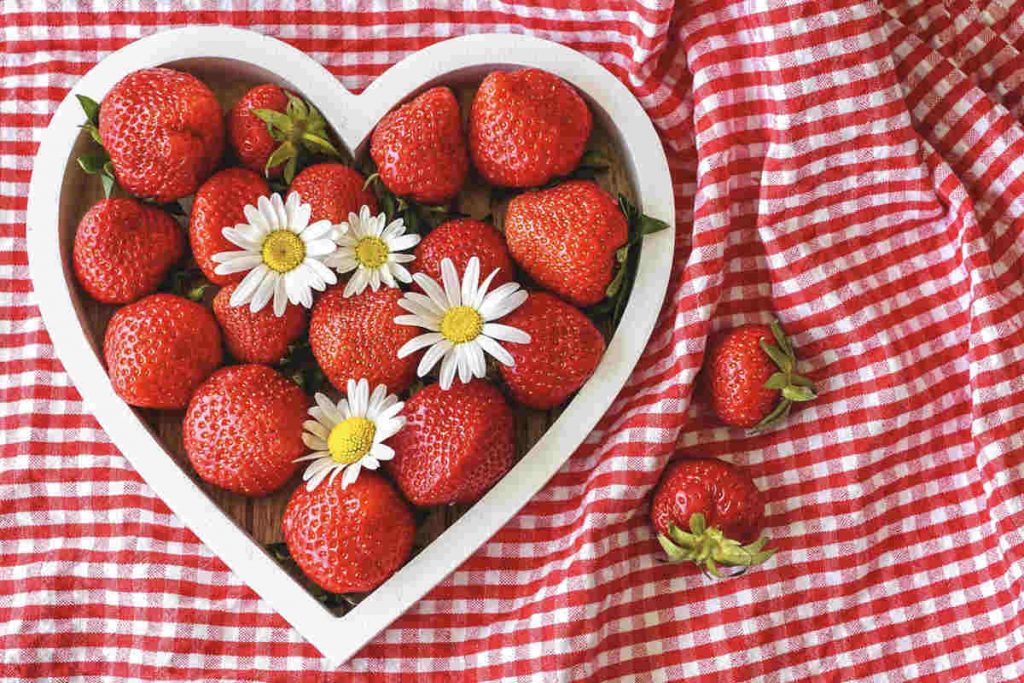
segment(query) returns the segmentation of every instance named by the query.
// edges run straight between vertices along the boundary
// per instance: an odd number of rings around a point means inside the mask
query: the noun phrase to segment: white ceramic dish
[[[547,482],[589,433],[627,380],[651,333],[667,287],[674,244],[674,200],[666,158],[652,124],[632,94],[604,68],[569,48],[534,38],[511,35],[477,35],[448,40],[411,55],[379,77],[359,96],[346,91],[326,69],[298,50],[272,38],[243,30],[220,27],[194,27],[165,32],[137,41],[112,54],[87,73],[57,109],[36,155],[28,204],[28,244],[35,294],[59,358],[103,428],[158,495],[232,570],[336,665],[344,662],[458,566],[501,527]],[[324,608],[194,484],[141,419],[114,392],[85,324],[70,265],[70,247],[79,213],[71,174],[81,173],[76,164],[83,116],[74,95],[81,92],[99,101],[120,78],[137,69],[180,63],[194,70],[237,73],[241,78],[280,82],[317,105],[344,143],[358,156],[378,118],[411,94],[432,84],[477,78],[498,68],[537,67],[558,74],[586,95],[594,112],[619,145],[642,211],[667,222],[672,228],[645,238],[632,298],[597,371],[541,439],[486,496],[396,574],[341,618]]]

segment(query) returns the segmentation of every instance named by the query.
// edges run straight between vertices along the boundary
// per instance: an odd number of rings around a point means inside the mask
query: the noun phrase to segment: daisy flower
[[[479,282],[479,258],[471,257],[460,282],[454,265],[450,259],[444,259],[441,264],[443,286],[421,272],[412,276],[425,293],[406,292],[398,304],[411,314],[395,317],[395,323],[424,328],[429,332],[415,337],[400,348],[396,356],[403,358],[422,348],[429,347],[418,365],[417,374],[422,378],[440,361],[440,384],[443,390],[449,388],[457,372],[460,380],[466,384],[474,377],[483,378],[486,374],[485,352],[504,365],[514,365],[513,357],[499,342],[530,343],[530,335],[518,329],[494,322],[519,307],[529,296],[516,282],[505,283],[488,293],[488,288],[499,270],[494,270],[483,282]]]
[[[342,274],[354,271],[343,292],[344,298],[361,293],[368,285],[376,292],[382,283],[392,288],[399,288],[399,282],[412,283],[412,277],[404,265],[414,260],[414,255],[398,253],[413,247],[420,242],[420,236],[415,234],[405,234],[406,228],[401,217],[388,223],[384,212],[372,217],[369,207],[364,205],[358,214],[350,213],[338,241],[338,251],[327,259],[326,263]]]
[[[248,271],[231,296],[230,306],[240,306],[248,303],[252,313],[259,312],[272,298],[274,314],[283,316],[287,303],[300,304],[309,309],[312,305],[312,288],[322,292],[327,285],[337,283],[337,276],[322,261],[338,248],[334,240],[335,227],[326,219],[309,224],[311,206],[301,202],[298,194],[292,193],[285,202],[276,192],[270,198],[260,197],[256,206],[245,205],[244,213],[248,223],[222,229],[224,237],[242,250],[219,252],[211,257],[216,264],[215,274],[226,275]]]
[[[303,476],[307,489],[312,491],[329,475],[331,483],[342,471],[342,487],[346,488],[356,480],[362,468],[376,470],[382,462],[394,458],[394,450],[383,443],[405,426],[406,418],[398,415],[404,405],[396,396],[388,393],[385,385],[378,385],[370,395],[368,380],[348,380],[346,397],[335,403],[322,393],[315,394],[315,406],[308,411],[313,420],[304,421],[303,442],[314,452],[295,461],[312,461],[307,467]]]

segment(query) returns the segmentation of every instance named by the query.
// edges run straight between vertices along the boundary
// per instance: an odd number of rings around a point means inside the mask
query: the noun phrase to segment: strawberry
[[[104,199],[93,205],[80,221],[75,235],[73,249],[73,268],[80,284],[92,298],[105,303],[129,303],[154,292],[173,264],[181,258],[183,251],[183,239],[180,228],[168,214],[160,209],[129,198]]]
[[[301,336],[306,327],[307,315],[304,307],[288,304],[282,317],[277,317],[269,305],[254,314],[247,305],[231,307],[229,300],[238,283],[233,283],[221,289],[214,298],[212,308],[224,336],[225,343],[231,355],[240,362],[274,364],[281,360],[288,350],[289,345]]]
[[[375,196],[364,188],[366,180],[360,173],[339,163],[322,163],[308,167],[298,174],[289,187],[289,193],[298,193],[303,202],[311,204],[311,222],[327,219],[334,224],[339,224],[348,220],[349,213],[358,213],[363,204],[369,206],[372,213],[376,214],[378,206]]]
[[[353,484],[343,489],[340,477],[324,481],[311,491],[300,485],[293,493],[284,513],[282,528],[289,552],[304,574],[325,590],[341,593],[371,591],[390,577],[409,557],[415,532],[415,522],[409,506],[382,475],[363,470]]]
[[[185,298],[169,294],[154,294],[120,308],[112,317],[106,330],[103,346],[104,356],[113,389],[129,404],[138,407],[166,409],[180,409],[185,407],[197,386],[221,364],[222,356],[220,331],[213,316],[206,308]]]
[[[813,400],[816,396],[813,382],[795,373],[796,359],[794,350],[777,321],[770,326],[748,325],[730,330],[720,338],[710,351],[705,373],[712,409],[723,423],[734,426],[763,428],[785,418],[791,410],[792,403]]]
[[[340,391],[345,391],[348,381],[366,378],[372,387],[383,383],[392,394],[406,389],[413,382],[420,353],[401,359],[397,358],[397,351],[418,333],[417,328],[395,324],[394,319],[406,312],[397,305],[402,293],[398,289],[382,288],[376,292],[368,288],[361,293],[347,298],[343,294],[343,285],[339,284],[329,288],[321,295],[314,306],[310,320],[309,339],[312,352],[317,362],[331,383]]]
[[[116,84],[101,103],[99,114],[99,134],[112,162],[117,181],[129,194],[163,203],[173,201],[194,193],[200,184],[214,171],[223,154],[224,129],[220,105],[211,90],[193,75],[166,68],[150,68],[131,73]]]
[[[252,88],[244,94],[228,113],[227,126],[229,140],[242,165],[256,172],[272,177],[284,176],[285,182],[291,182],[301,152],[322,153],[336,158],[340,155],[329,140],[326,122],[318,110],[303,100],[273,84],[264,84]]]
[[[655,491],[651,509],[651,521],[660,542],[671,562],[693,561],[714,576],[721,576],[718,566],[738,567],[740,574],[747,567],[760,564],[773,555],[773,550],[763,550],[768,538],[763,537],[754,542],[760,532],[764,507],[764,497],[745,470],[726,462],[714,459],[683,459],[671,464],[664,473]]]
[[[228,241],[222,234],[223,228],[247,222],[244,212],[245,205],[256,205],[259,198],[270,194],[269,186],[261,176],[251,170],[240,168],[230,168],[218,172],[203,184],[195,195],[190,216],[189,235],[195,261],[207,279],[220,286],[239,282],[247,273],[241,272],[229,275],[215,274],[216,263],[211,258],[218,252],[235,251],[240,248]]]
[[[594,305],[603,299],[612,280],[617,250],[625,245],[628,237],[627,221],[613,198],[592,181],[569,181],[549,189],[524,193],[511,200],[506,214],[504,228],[509,250],[516,263],[541,286],[554,292],[577,306]]]
[[[574,88],[553,74],[535,68],[512,72],[493,72],[483,80],[474,98],[469,119],[469,147],[473,162],[480,174],[489,184],[513,187],[534,187],[542,185],[555,177],[569,174],[579,163],[592,127],[592,116],[586,104]]]
[[[227,366],[213,374],[196,390],[189,404],[182,427],[184,446],[190,462],[197,473],[204,481],[224,489],[247,496],[266,495],[280,488],[297,469],[295,459],[305,454],[302,433],[309,401],[300,388],[267,366],[254,364]]]
[[[374,130],[371,140],[370,154],[377,167],[379,176],[388,189],[396,195],[409,197],[419,203],[438,204],[451,200],[461,189],[466,177],[469,162],[464,139],[459,105],[452,91],[446,87],[435,87],[385,115]]]
[[[407,420],[405,427],[390,440],[396,456],[385,464],[408,500],[418,506],[475,502],[512,467],[515,453],[514,421],[512,412],[499,390],[486,381],[478,380],[465,384],[458,383],[443,391],[437,383],[427,386],[409,399],[403,412]]]
[[[438,282],[442,281],[440,263],[445,258],[450,258],[458,273],[463,273],[470,259],[476,255],[480,260],[480,273],[483,279],[497,268],[498,272],[493,281],[492,287],[511,281],[513,276],[513,265],[501,234],[490,224],[470,218],[461,218],[447,221],[436,227],[426,235],[415,249],[415,260],[412,265],[414,272],[422,272]]]
[[[500,372],[515,399],[528,407],[545,410],[559,405],[584,384],[596,368],[605,350],[604,338],[588,317],[576,308],[545,292],[532,292],[526,302],[502,319],[503,324],[519,329],[531,336],[529,344],[510,344],[505,347],[515,363],[510,366],[500,365]]]

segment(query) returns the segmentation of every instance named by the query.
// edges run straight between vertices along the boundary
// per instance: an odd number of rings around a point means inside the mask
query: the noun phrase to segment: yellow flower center
[[[289,272],[302,263],[305,257],[305,245],[299,236],[288,230],[278,230],[271,233],[265,238],[262,248],[262,261],[271,269],[280,273]]]
[[[379,237],[363,237],[357,244],[355,248],[355,255],[358,262],[363,266],[367,268],[374,269],[378,268],[386,262],[389,255],[389,250],[386,243]]]
[[[340,422],[333,427],[328,438],[328,449],[334,461],[343,464],[350,464],[358,461],[369,452],[372,446],[376,428],[372,421],[363,417],[351,417]]]
[[[481,334],[483,326],[483,318],[474,308],[467,306],[456,306],[448,310],[441,319],[440,326],[440,332],[447,340],[455,344],[471,341]]]

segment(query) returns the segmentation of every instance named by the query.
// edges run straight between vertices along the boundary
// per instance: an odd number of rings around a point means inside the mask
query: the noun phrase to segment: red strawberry
[[[747,567],[762,563],[775,552],[762,550],[768,539],[764,538],[752,543],[761,530],[764,507],[764,497],[745,470],[723,461],[712,459],[682,459],[668,466],[655,492],[651,510],[651,520],[659,541],[672,562],[693,561],[715,576],[719,575],[718,566]]]
[[[413,354],[403,359],[397,358],[397,351],[407,342],[419,334],[417,328],[395,324],[394,319],[406,312],[397,305],[402,293],[398,289],[382,288],[375,292],[369,287],[361,293],[347,298],[343,296],[344,285],[340,284],[329,288],[320,296],[313,309],[310,321],[309,338],[311,349],[318,364],[332,384],[340,391],[345,391],[348,380],[367,379],[371,387],[384,383],[390,392],[399,392],[407,388],[413,380],[420,354]]]
[[[426,235],[415,249],[414,272],[422,272],[438,282],[442,281],[440,263],[445,258],[450,258],[458,273],[463,273],[471,257],[476,256],[480,259],[480,278],[486,278],[495,268],[499,270],[492,283],[492,287],[511,281],[513,276],[513,265],[501,234],[490,224],[470,218],[461,218],[444,222]]]
[[[502,324],[517,328],[530,335],[531,341],[527,344],[509,344],[505,346],[515,363],[511,366],[500,365],[500,372],[515,399],[526,406],[542,410],[550,409],[560,404],[585,383],[595,370],[605,350],[604,338],[588,317],[576,308],[545,292],[532,292],[526,302],[502,319]]]
[[[460,191],[465,180],[469,163],[464,139],[459,105],[452,91],[446,87],[435,87],[385,115],[374,130],[371,141],[370,154],[377,166],[380,179],[396,195],[407,196],[420,203],[437,204],[450,200]]]
[[[221,327],[228,350],[233,357],[242,362],[273,364],[281,360],[291,343],[301,336],[306,327],[307,315],[304,307],[288,304],[282,317],[275,316],[271,306],[266,306],[254,315],[248,305],[231,307],[229,300],[238,283],[233,283],[222,288],[213,299],[213,312]]]
[[[101,103],[99,118],[99,130],[104,148],[110,156],[118,183],[130,194],[164,203],[192,194],[214,170],[222,157],[224,132],[221,108],[212,91],[198,79],[190,74],[166,68],[150,68],[131,73],[116,84]]]
[[[366,179],[358,172],[339,163],[322,163],[308,167],[298,174],[289,187],[289,193],[298,193],[303,202],[311,204],[311,222],[325,219],[337,224],[348,220],[349,212],[358,214],[362,205],[368,205],[373,213],[377,212],[377,201],[372,192],[363,189]]]
[[[242,280],[246,273],[242,272],[230,275],[219,275],[215,273],[216,264],[212,259],[214,254],[226,251],[236,251],[240,248],[228,241],[222,234],[223,228],[247,222],[244,212],[245,205],[256,205],[259,198],[271,194],[267,182],[255,172],[240,168],[230,168],[218,172],[203,184],[195,195],[190,218],[189,235],[194,257],[203,274],[214,284],[223,285]]]
[[[514,422],[512,412],[501,393],[487,381],[473,381],[467,384],[456,383],[449,390],[442,390],[438,384],[429,385],[411,397],[402,411],[407,420],[405,427],[392,437],[390,442],[396,456],[385,464],[408,500],[419,506],[475,502],[512,467],[515,453]]]
[[[795,374],[796,360],[794,349],[776,321],[771,326],[751,325],[734,328],[721,337],[710,352],[705,372],[712,408],[721,421],[727,425],[763,428],[787,416],[794,401],[808,401],[816,397],[813,382]]]
[[[307,577],[326,590],[341,593],[371,591],[390,577],[409,557],[415,532],[415,523],[410,508],[385,478],[374,472],[363,470],[354,483],[343,489],[340,477],[332,481],[324,481],[312,491],[301,485],[295,490],[284,513],[282,528],[290,554]]]
[[[183,240],[180,228],[168,214],[161,209],[128,198],[102,200],[93,205],[80,221],[74,238],[73,263],[75,273],[82,287],[92,298],[105,303],[129,303],[155,291],[173,264],[181,258],[183,250]]]
[[[227,128],[229,141],[243,166],[263,176],[267,161],[279,144],[271,135],[267,123],[253,113],[253,109],[264,109],[284,113],[288,104],[288,98],[283,89],[273,84],[264,84],[252,88],[244,94],[228,113]],[[267,175],[274,177],[279,176],[283,165],[279,164],[271,169]]]
[[[169,294],[154,294],[119,309],[109,321],[102,348],[113,388],[128,404],[139,407],[167,409],[180,409],[185,407],[197,386],[221,364],[222,358],[220,331],[212,314],[203,306],[181,297]]]
[[[616,260],[615,252],[628,240],[628,225],[615,200],[592,181],[569,181],[546,190],[525,193],[514,198],[509,204],[504,223],[505,234],[510,253],[518,265],[539,284],[578,306],[589,306],[602,300],[612,279]]]
[[[285,181],[289,183],[294,175],[299,155],[302,150],[338,157],[338,152],[329,141],[326,122],[316,108],[274,84],[263,84],[248,90],[231,109],[227,118],[229,140],[243,166],[256,172],[274,177],[284,174]],[[268,171],[267,162],[272,162],[273,166]]]
[[[281,487],[297,469],[295,460],[306,452],[302,439],[303,423],[307,416],[308,399],[299,387],[267,366],[249,364],[225,367],[215,373],[197,389],[188,406],[182,429],[185,450],[194,469],[204,481],[224,489],[247,496],[266,495]]]
[[[592,127],[592,116],[586,104],[573,87],[554,75],[536,68],[512,72],[493,72],[484,79],[473,100],[469,122],[469,146],[474,165],[486,181],[493,185],[516,187],[533,187],[545,184],[552,178],[569,174],[579,163]]]

